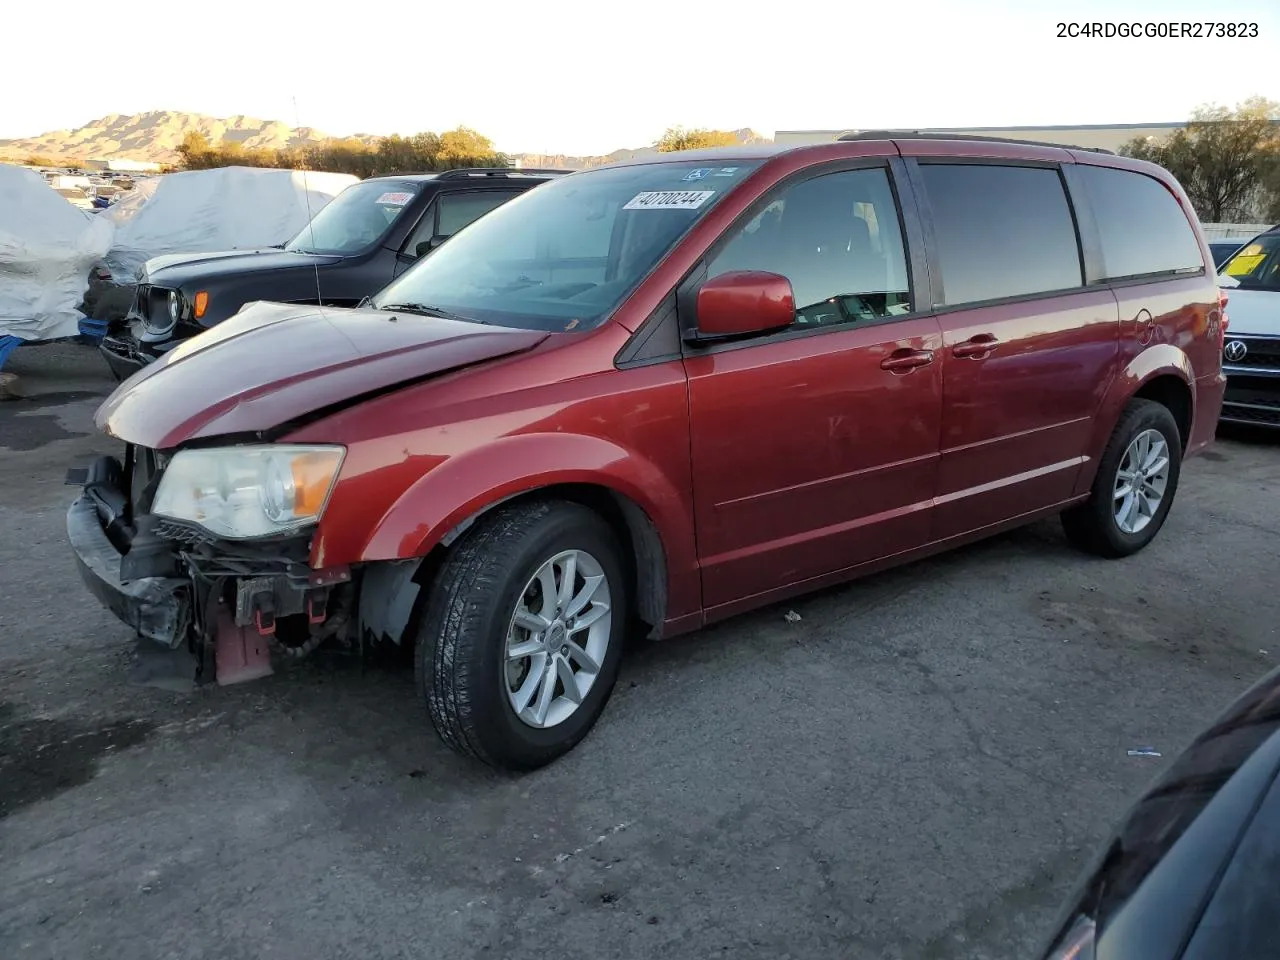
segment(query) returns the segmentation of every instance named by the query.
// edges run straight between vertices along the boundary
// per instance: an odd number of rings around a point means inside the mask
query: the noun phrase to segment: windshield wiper
[[[376,305],[375,309],[386,311],[403,311],[468,323],[485,323],[483,321],[455,314],[432,305],[417,303],[393,303]]]

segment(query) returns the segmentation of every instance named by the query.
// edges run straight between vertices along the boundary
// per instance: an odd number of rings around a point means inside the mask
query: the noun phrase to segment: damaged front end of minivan
[[[356,632],[355,587],[350,566],[316,569],[310,565],[312,535],[346,454],[342,447],[255,445],[184,449],[169,455],[128,444],[123,459],[100,457],[86,469],[70,471],[67,481],[82,487],[67,513],[68,536],[83,579],[94,596],[142,638],[174,651],[185,647],[193,656],[196,682],[238,683],[271,674],[271,650],[290,658],[304,657],[330,637],[349,642]]]

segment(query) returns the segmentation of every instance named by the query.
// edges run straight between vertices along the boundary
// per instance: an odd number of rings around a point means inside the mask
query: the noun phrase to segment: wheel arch
[[[1187,381],[1173,373],[1160,373],[1143,382],[1130,399],[1146,399],[1154,401],[1166,407],[1173,416],[1178,427],[1182,450],[1186,450],[1190,437],[1194,414],[1194,400],[1191,388]]]
[[[1195,413],[1194,372],[1189,359],[1183,350],[1171,344],[1158,344],[1139,353],[1112,382],[1095,418],[1093,432],[1085,454],[1086,460],[1074,491],[1078,495],[1087,494],[1095,478],[1099,460],[1127,405],[1134,399],[1150,399],[1169,408],[1177,423],[1184,453],[1189,441]]]
[[[588,482],[564,482],[536,486],[505,497],[486,505],[450,529],[430,551],[424,562],[430,570],[438,565],[451,545],[482,517],[499,508],[532,501],[553,500],[569,501],[584,506],[603,518],[617,537],[631,582],[631,600],[635,614],[650,628],[649,637],[658,640],[666,616],[668,592],[668,573],[666,551],[656,524],[645,510],[629,496],[604,484]]]
[[[658,466],[602,438],[571,434],[528,434],[508,438],[467,454],[453,457],[423,475],[385,512],[368,536],[356,561],[381,566],[381,562],[414,561],[414,580],[424,582],[458,539],[484,515],[503,506],[532,499],[561,499],[579,503],[598,513],[613,529],[632,575],[635,613],[650,627],[652,637],[660,634],[664,621],[701,609],[690,499]]]

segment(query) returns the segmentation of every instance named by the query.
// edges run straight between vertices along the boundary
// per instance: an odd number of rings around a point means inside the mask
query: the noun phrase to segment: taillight
[[[1225,347],[1225,342],[1229,323],[1229,319],[1226,310],[1229,299],[1228,294],[1220,289],[1219,292],[1219,320],[1218,324],[1219,336],[1219,351],[1221,352]]]

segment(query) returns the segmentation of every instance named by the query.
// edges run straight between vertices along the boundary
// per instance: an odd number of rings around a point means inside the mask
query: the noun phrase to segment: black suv
[[[467,168],[440,172],[371,178],[350,186],[322,209],[291,241],[272,249],[161,256],[148,261],[139,277],[134,300],[125,317],[109,322],[101,348],[114,375],[121,381],[175,345],[236,314],[244,304],[256,300],[350,306],[377,292],[421,258],[478,217],[525,191],[567,171],[502,168]]]

